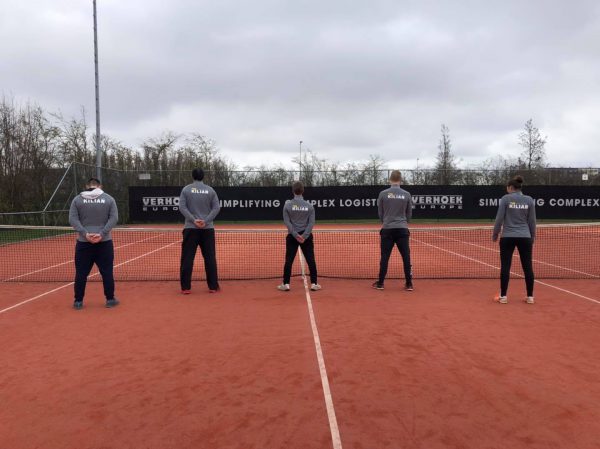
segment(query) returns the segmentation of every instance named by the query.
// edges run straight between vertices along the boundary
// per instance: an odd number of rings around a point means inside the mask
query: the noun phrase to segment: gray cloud
[[[101,101],[103,131],[132,146],[169,128],[178,132],[199,132],[216,140],[225,153],[242,165],[274,161],[290,164],[300,139],[319,156],[339,161],[362,160],[374,153],[397,165],[414,166],[418,157],[423,164],[434,162],[442,122],[449,126],[456,156],[468,165],[498,154],[518,155],[517,135],[530,117],[548,138],[548,160],[559,165],[598,165],[596,144],[600,139],[600,68],[596,58],[600,48],[600,7],[593,1],[515,1],[490,2],[390,1],[349,2],[340,0],[292,2],[272,1],[104,1],[99,2]],[[0,64],[3,93],[76,115],[83,104],[93,122],[93,71],[91,2],[38,0],[4,5],[0,25]]]

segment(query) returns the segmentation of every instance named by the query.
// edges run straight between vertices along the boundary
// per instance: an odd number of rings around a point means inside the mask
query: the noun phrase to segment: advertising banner
[[[413,218],[436,219],[493,219],[496,214],[499,200],[506,192],[505,186],[402,186],[412,194]],[[215,187],[221,206],[217,220],[232,221],[281,220],[284,202],[293,197],[290,187]],[[317,220],[377,219],[377,199],[379,192],[389,186],[337,186],[333,187],[306,187],[304,198],[315,206]],[[535,199],[537,217],[547,219],[600,219],[600,188],[575,186],[530,186],[523,189],[524,193]],[[183,222],[183,217],[179,211],[179,197],[182,187],[136,187],[129,187],[129,215],[132,222]]]

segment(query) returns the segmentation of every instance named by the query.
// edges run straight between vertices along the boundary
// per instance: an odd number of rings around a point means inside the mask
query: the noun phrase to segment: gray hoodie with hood
[[[95,188],[81,192],[78,196],[74,198],[71,204],[69,214],[69,223],[79,234],[77,241],[87,242],[86,233],[97,233],[102,235],[102,241],[112,240],[111,231],[116,225],[118,220],[118,212],[115,199],[99,188]]]

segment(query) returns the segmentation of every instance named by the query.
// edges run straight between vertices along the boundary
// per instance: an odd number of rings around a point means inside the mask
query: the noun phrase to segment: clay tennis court
[[[449,448],[597,448],[600,437],[600,338],[600,283],[597,265],[581,264],[570,256],[570,246],[560,246],[557,257],[547,259],[540,234],[537,272],[549,271],[536,285],[536,305],[522,303],[524,288],[516,262],[507,306],[490,300],[499,287],[497,279],[419,279],[418,273],[449,267],[493,273],[499,263],[494,244],[443,234],[424,240],[426,234],[413,233],[412,250],[416,273],[415,292],[404,292],[400,279],[389,279],[383,292],[371,289],[369,279],[321,279],[323,291],[308,292],[300,275],[293,278],[290,293],[275,290],[279,279],[224,281],[220,294],[209,294],[203,281],[195,280],[191,296],[181,296],[178,281],[120,281],[116,291],[123,304],[115,309],[104,309],[100,282],[89,282],[84,310],[72,311],[72,285],[68,282],[8,281],[4,270],[0,303],[0,339],[3,349],[0,390],[0,448]],[[146,245],[122,248],[114,269],[132,270],[139,264],[151,272],[156,265],[145,261]],[[44,266],[69,266],[69,253],[52,256],[49,250]],[[42,269],[24,251],[22,263],[28,273]],[[598,248],[598,233],[584,235],[588,252]],[[238,251],[238,257],[251,273],[255,268],[251,255]],[[320,251],[316,261],[325,267],[337,252]],[[572,278],[591,274],[583,280],[550,275],[567,270]],[[171,257],[156,253],[151,256],[173,265]],[[272,262],[280,271],[284,252]],[[398,255],[389,270],[399,273]],[[546,244],[558,247],[549,233]]]

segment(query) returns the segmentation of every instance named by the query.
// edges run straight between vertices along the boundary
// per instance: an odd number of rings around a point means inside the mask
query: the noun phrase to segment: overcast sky
[[[145,140],[167,131],[201,134],[215,140],[223,156],[240,166],[280,163],[291,166],[300,144],[320,157],[341,162],[366,160],[370,154],[383,156],[390,168],[411,168],[434,164],[442,123],[449,127],[454,153],[464,167],[498,155],[519,156],[518,136],[529,117],[547,138],[547,161],[556,166],[600,166],[600,3],[596,0],[411,1],[403,0],[251,0],[98,0],[101,114],[102,132],[136,148]],[[91,130],[95,127],[92,0],[0,0],[0,93],[22,103],[28,101],[69,116],[77,116],[83,105]]]

